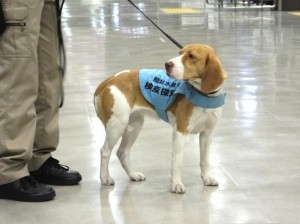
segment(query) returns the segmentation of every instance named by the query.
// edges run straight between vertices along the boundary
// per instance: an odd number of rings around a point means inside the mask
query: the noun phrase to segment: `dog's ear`
[[[202,78],[201,85],[201,91],[204,93],[208,93],[212,92],[218,88],[224,81],[227,77],[227,73],[223,70],[223,68],[219,59],[216,54],[212,54],[208,56],[206,62],[206,70]]]
[[[180,48],[179,55],[181,55],[186,51],[186,47],[185,47],[181,49]]]

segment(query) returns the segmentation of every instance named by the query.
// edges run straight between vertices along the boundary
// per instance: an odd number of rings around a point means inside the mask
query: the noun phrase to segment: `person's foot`
[[[78,184],[82,179],[81,175],[76,171],[69,170],[69,167],[64,165],[60,165],[58,160],[54,159],[55,158],[50,157],[38,170],[30,172],[30,175],[34,177],[38,182],[46,184],[66,186]]]
[[[26,176],[8,184],[0,185],[0,199],[8,199],[17,201],[34,202],[42,202],[52,200],[55,196],[55,191],[49,186],[44,185],[37,182],[34,178],[30,176]]]

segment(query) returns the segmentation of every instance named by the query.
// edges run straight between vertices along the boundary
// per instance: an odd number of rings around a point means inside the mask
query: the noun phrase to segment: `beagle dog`
[[[145,116],[149,116],[163,119],[173,127],[173,134],[171,168],[171,179],[170,192],[184,194],[186,189],[181,179],[181,166],[185,140],[188,134],[199,134],[200,152],[200,162],[201,174],[204,184],[208,186],[217,186],[218,182],[209,174],[209,149],[215,127],[221,115],[225,95],[222,89],[222,85],[227,76],[216,53],[210,46],[202,44],[191,44],[181,49],[178,56],[165,63],[165,70],[157,70],[147,69],[122,71],[102,82],[95,91],[94,98],[94,103],[97,115],[105,126],[106,134],[105,141],[101,149],[101,159],[100,178],[103,185],[113,185],[114,181],[109,172],[109,160],[113,149],[118,140],[122,137],[121,143],[117,151],[117,155],[124,169],[132,181],[142,181],[146,179],[143,174],[134,170],[129,158],[130,150],[142,128]],[[163,96],[165,101],[156,105],[151,100],[149,94]]]

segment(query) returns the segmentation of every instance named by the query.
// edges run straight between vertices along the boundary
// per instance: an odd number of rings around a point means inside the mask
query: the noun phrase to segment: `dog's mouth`
[[[171,73],[173,72],[171,72],[167,70],[166,69],[166,73],[169,78],[174,79],[178,79]]]
[[[171,73],[167,70],[166,69],[166,73],[169,78],[174,78]]]

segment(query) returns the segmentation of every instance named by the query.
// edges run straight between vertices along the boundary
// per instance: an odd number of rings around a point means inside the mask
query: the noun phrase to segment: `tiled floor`
[[[115,187],[101,187],[99,179],[99,150],[106,134],[95,114],[93,106],[93,94],[96,87],[103,79],[116,72],[129,68],[162,68],[166,60],[177,55],[178,49],[133,7],[127,1],[117,0],[74,0],[66,1],[63,16],[63,25],[68,59],[67,76],[65,82],[65,105],[61,111],[61,144],[54,157],[80,171],[84,178],[80,185],[69,187],[54,187],[57,193],[55,200],[44,203],[26,203],[0,200],[0,223],[86,224],[99,223],[108,224],[115,223],[138,224],[243,224],[296,224],[300,221],[300,100],[297,96],[300,92],[300,17],[286,12],[262,11],[258,9],[248,10],[219,9],[205,6],[204,1],[192,0],[170,0],[164,1],[150,0],[137,3],[144,12],[183,45],[191,43],[208,43],[216,49],[229,75],[225,85],[227,98],[222,119],[218,126],[212,146],[211,157],[212,171],[220,183],[220,187],[205,187],[202,182],[198,162],[199,155],[196,136],[191,137],[184,155],[183,178],[187,191],[183,196],[169,193],[171,142],[172,132],[166,123],[155,121],[147,121],[144,128],[133,149],[132,160],[136,167],[147,176],[147,181],[140,183],[130,182],[114,154],[111,159],[111,173],[116,182]],[[159,8],[191,8],[198,12],[190,14],[168,14]]]

